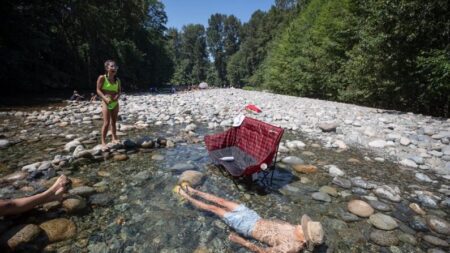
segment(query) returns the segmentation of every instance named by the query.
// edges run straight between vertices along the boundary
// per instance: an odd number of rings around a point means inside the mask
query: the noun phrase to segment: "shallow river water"
[[[102,205],[90,205],[81,213],[73,215],[58,209],[51,211],[36,210],[9,220],[0,220],[2,225],[38,223],[52,218],[65,217],[73,221],[77,227],[77,235],[72,239],[48,245],[34,244],[27,249],[66,252],[248,252],[227,239],[231,230],[219,219],[208,213],[200,211],[181,201],[171,192],[180,174],[169,169],[177,163],[189,163],[206,176],[198,189],[243,203],[255,210],[264,218],[275,218],[298,224],[302,215],[306,213],[323,224],[326,235],[326,242],[314,252],[423,252],[436,247],[422,240],[423,235],[432,232],[413,229],[409,223],[396,219],[400,226],[394,230],[395,235],[408,234],[416,239],[415,244],[401,240],[394,246],[381,247],[370,241],[369,236],[373,228],[366,217],[352,221],[345,220],[348,202],[353,199],[360,199],[365,195],[373,195],[370,190],[364,191],[360,188],[344,189],[332,183],[333,178],[323,166],[332,164],[343,170],[348,178],[359,176],[368,181],[398,186],[402,193],[402,201],[398,203],[384,201],[392,209],[382,213],[401,218],[402,207],[409,205],[408,193],[417,190],[436,191],[439,184],[423,184],[414,180],[414,173],[386,160],[382,162],[373,160],[375,156],[368,151],[351,149],[343,151],[322,148],[320,143],[286,131],[283,140],[301,140],[307,145],[304,149],[282,153],[279,157],[296,156],[320,169],[315,174],[298,174],[287,165],[278,163],[271,187],[256,185],[249,188],[242,185],[236,186],[230,178],[221,173],[220,169],[211,164],[203,142],[197,143],[178,142],[174,148],[159,148],[146,151],[126,151],[129,157],[127,161],[116,161],[109,159],[86,163],[72,164],[61,170],[72,177],[80,179],[84,185],[93,186],[104,200]],[[0,178],[20,169],[24,165],[43,160],[51,160],[58,154],[64,154],[65,134],[84,134],[100,129],[100,120],[93,125],[81,125],[76,128],[70,126],[66,128],[24,127],[20,119],[3,115],[0,120],[5,125],[27,131],[27,136],[35,136],[0,151]],[[142,136],[174,138],[185,126],[165,126],[127,132],[121,139],[135,140]],[[335,188],[339,194],[328,202],[314,200],[311,195],[325,185]],[[6,185],[0,193],[2,198],[23,196],[34,192],[11,191]],[[210,130],[199,123],[196,132],[201,140],[205,134],[221,131],[220,129]],[[448,219],[449,209],[425,209],[429,213]],[[39,192],[41,179],[28,181]],[[87,141],[84,146],[91,148],[98,142]],[[439,236],[449,243],[449,237]],[[160,155],[156,161],[155,155]]]

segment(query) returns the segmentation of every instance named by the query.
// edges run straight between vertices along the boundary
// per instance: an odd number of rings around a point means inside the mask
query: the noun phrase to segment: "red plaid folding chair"
[[[266,180],[268,174],[271,174],[270,180],[270,184],[272,183],[273,173],[275,166],[279,143],[284,132],[282,128],[271,125],[253,118],[246,117],[240,126],[231,128],[224,132],[212,135],[205,136],[205,143],[211,159],[213,163],[223,168],[231,175],[233,179],[246,177],[250,177],[256,173],[263,172],[263,179]]]

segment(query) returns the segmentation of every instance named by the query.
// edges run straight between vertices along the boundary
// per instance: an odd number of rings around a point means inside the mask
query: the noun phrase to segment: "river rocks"
[[[418,216],[412,216],[409,221],[409,226],[416,231],[425,232],[426,232],[429,230],[424,219],[422,217]]]
[[[373,230],[370,234],[370,240],[374,242],[376,244],[382,246],[387,246],[398,245],[399,241],[399,240],[395,232],[391,231]]]
[[[296,164],[291,167],[297,172],[307,174],[312,174],[317,172],[318,170],[318,169],[316,166],[312,165],[310,165]]]
[[[319,190],[319,191],[330,195],[334,197],[337,197],[338,195],[338,193],[336,189],[332,187],[328,186],[322,186]]]
[[[375,189],[374,192],[378,197],[382,198],[395,202],[399,202],[401,199],[400,195],[400,190],[397,186],[393,187],[387,185],[383,185]]]
[[[374,209],[367,203],[363,201],[359,200],[353,200],[348,203],[347,207],[350,212],[357,215],[361,217],[368,217],[374,213]]]
[[[323,123],[319,123],[318,126],[323,132],[335,132],[337,127],[337,124],[333,122],[321,122]]]
[[[39,227],[39,226],[33,224],[30,224],[26,225],[20,225],[16,226],[9,230],[1,236],[0,240],[0,244],[6,244],[9,248],[14,250],[22,245],[32,242],[42,231]]]
[[[331,198],[327,193],[321,192],[316,192],[312,194],[312,198],[315,200],[326,202],[331,202]]]
[[[75,195],[84,196],[88,196],[94,194],[96,192],[94,188],[87,186],[80,186],[69,190],[69,193]]]
[[[417,199],[422,205],[423,206],[430,208],[437,208],[438,206],[435,196],[430,194],[426,192],[416,191],[417,197]]]
[[[161,161],[165,159],[166,158],[162,155],[158,154],[153,154],[151,158],[153,160],[157,161]]]
[[[286,157],[281,160],[283,163],[291,165],[304,164],[304,162],[301,158],[294,156],[289,156],[287,157]]]
[[[345,175],[345,173],[340,169],[336,166],[334,165],[330,165],[325,167],[328,167],[329,171],[329,173],[332,177],[341,176]]]
[[[415,162],[409,159],[404,159],[400,161],[400,164],[404,166],[413,168],[417,168],[418,166]]]
[[[424,237],[423,235],[423,240],[435,246],[444,247],[448,247],[449,245],[446,241],[434,236],[429,235],[425,235]]]
[[[195,165],[188,163],[178,163],[176,164],[170,168],[171,171],[180,173],[187,170],[193,170],[195,169]]]
[[[197,171],[191,170],[185,170],[180,176],[178,182],[180,183],[184,182],[188,182],[192,187],[194,187],[200,184],[203,178],[203,173]]]
[[[8,140],[4,139],[0,139],[0,149],[4,149],[8,147],[9,147],[10,143]]]
[[[85,199],[77,196],[72,196],[67,199],[63,201],[62,205],[65,210],[69,213],[76,213],[81,211],[85,209],[86,207],[86,203]]]
[[[82,145],[79,140],[74,140],[70,142],[69,141],[66,145],[65,143],[64,150],[67,152],[73,152],[76,148],[78,146]]]
[[[426,175],[422,173],[417,173],[416,172],[415,177],[418,181],[427,182],[432,182],[432,180]]]
[[[387,142],[383,140],[376,140],[369,142],[368,146],[369,145],[370,147],[377,148],[384,148],[387,144]]]
[[[408,146],[411,142],[408,138],[404,137],[401,137],[400,140],[400,144],[404,146]]]
[[[350,187],[351,189],[351,181],[345,178],[337,176],[338,177],[333,178],[332,183],[337,185],[343,188],[349,189]]]
[[[376,187],[376,185],[372,183],[366,181],[360,177],[355,177],[350,179],[353,186],[358,187],[365,189],[372,189]]]
[[[0,182],[1,181],[12,182],[24,179],[28,176],[28,173],[26,173],[22,171],[18,171],[1,178]]]
[[[398,237],[399,240],[403,242],[408,244],[415,245],[417,244],[417,239],[412,235],[405,233],[400,233],[400,235]]]
[[[370,223],[374,226],[379,229],[386,230],[392,230],[398,227],[398,225],[396,221],[391,217],[387,215],[381,213],[378,213],[371,215],[369,218]]]
[[[424,215],[427,213],[416,203],[410,203],[409,207],[416,213],[420,215]]]
[[[391,211],[391,206],[387,204],[377,200],[369,200],[369,204],[374,208],[377,210],[387,212],[387,211]]]
[[[129,157],[125,154],[117,154],[113,156],[113,159],[116,161],[124,161],[128,160]]]
[[[99,193],[90,196],[89,199],[90,204],[100,206],[107,206],[112,203],[114,198],[111,194],[107,193]]]
[[[450,224],[445,220],[435,216],[429,216],[426,218],[426,222],[428,226],[431,230],[440,234],[447,235],[447,236],[450,235]]]
[[[63,218],[57,218],[59,219],[55,219],[47,221],[41,224],[40,223],[40,228],[44,230],[50,242],[56,242],[65,240],[70,238],[76,235],[77,229],[75,224],[71,221],[67,219]]]

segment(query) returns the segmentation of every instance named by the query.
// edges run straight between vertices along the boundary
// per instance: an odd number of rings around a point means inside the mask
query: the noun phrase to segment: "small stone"
[[[374,209],[367,203],[363,201],[359,200],[353,200],[348,203],[347,207],[350,212],[357,215],[361,217],[368,217],[374,213]]]
[[[70,213],[76,213],[81,211],[85,209],[86,207],[86,203],[85,199],[77,196],[71,196],[71,197],[63,201],[62,205],[67,212]]]
[[[384,185],[375,189],[374,192],[378,197],[393,201],[394,202],[398,202],[402,199],[401,198],[399,194],[400,190],[399,191],[398,187],[392,187],[385,185]]]
[[[13,250],[18,247],[24,244],[30,243],[31,242],[40,234],[42,230],[37,225],[31,224],[27,224],[29,225],[19,225],[14,227],[1,236],[0,242],[5,242],[5,240],[9,248]]]
[[[409,222],[409,226],[415,230],[421,232],[426,232],[429,230],[424,219],[422,217],[418,216],[414,216],[412,217],[411,217]]]
[[[409,159],[404,159],[400,161],[400,164],[404,166],[413,168],[417,168],[418,166],[415,162]]]
[[[415,177],[418,181],[427,182],[432,182],[432,180],[426,175],[422,173],[417,173],[416,172]]]
[[[351,181],[342,177],[336,176],[338,177],[333,178],[332,183],[337,185],[343,188],[349,189],[350,187],[351,189]]]
[[[334,197],[337,197],[338,195],[338,193],[336,189],[332,187],[328,186],[323,186],[318,190],[321,192],[326,193]]]
[[[283,158],[281,161],[286,164],[293,165],[300,164],[304,164],[304,162],[301,158],[294,156],[290,156]]]
[[[94,188],[87,186],[80,186],[69,190],[69,193],[73,195],[86,196],[87,196],[91,195],[96,192]]]
[[[380,211],[385,211],[383,212],[391,211],[391,206],[387,204],[377,200],[369,200],[369,204],[374,208]]]
[[[59,201],[54,201],[46,203],[43,205],[43,209],[46,211],[54,210],[60,207],[61,206],[61,202]]]
[[[128,160],[128,156],[125,154],[116,154],[118,155],[114,155],[113,159],[116,161],[124,161]]]
[[[410,203],[409,207],[415,212],[420,215],[426,215],[426,212],[416,203]]]
[[[316,192],[312,194],[312,198],[319,201],[327,202],[331,202],[331,197],[326,193],[320,192]]]
[[[4,139],[0,139],[0,149],[4,149],[8,147],[10,144],[10,142],[8,140]]]
[[[195,165],[188,163],[178,163],[176,164],[170,168],[171,171],[178,172],[182,172],[188,170],[195,170]]]
[[[398,227],[398,225],[396,221],[391,217],[387,215],[381,213],[378,213],[371,215],[369,218],[370,223],[376,227],[376,228],[384,230],[392,230]]]
[[[309,174],[317,173],[318,169],[317,167],[313,165],[308,165],[296,164],[292,166],[295,171],[300,173]]]
[[[408,244],[415,245],[417,244],[417,242],[416,238],[412,235],[405,233],[401,233],[398,237],[400,241],[401,241]]]
[[[434,236],[429,235],[425,235],[423,238],[425,241],[435,246],[446,247],[450,246],[449,245],[446,241]]]
[[[387,142],[383,140],[376,140],[369,142],[368,146],[369,145],[370,147],[377,148],[384,148],[387,144]]]
[[[335,132],[337,127],[337,124],[333,122],[321,122],[323,123],[319,123],[318,126],[323,132]]]
[[[163,155],[157,154],[153,154],[155,155],[152,155],[151,159],[153,160],[160,161],[164,160],[165,157]]]
[[[40,228],[44,230],[50,242],[56,242],[65,240],[70,238],[76,235],[77,229],[75,224],[71,221],[67,219],[63,218],[57,218],[59,219],[55,219],[47,221],[41,224],[40,223]]]
[[[408,138],[404,137],[401,137],[400,140],[400,144],[404,146],[408,146],[411,142]]]
[[[450,224],[445,220],[435,216],[429,216],[426,218],[426,222],[427,224],[431,230],[440,234],[446,235],[450,235]]]
[[[397,237],[395,232],[393,231],[389,231],[375,230],[371,232],[369,238],[370,236],[371,241],[372,241],[376,244],[382,246],[389,246],[396,245],[399,243],[399,239]]]
[[[89,199],[90,204],[100,206],[107,206],[112,203],[112,202],[114,198],[111,194],[107,193],[98,193],[100,194],[95,194],[90,196]]]
[[[345,175],[345,173],[340,169],[336,166],[334,165],[330,165],[329,168],[329,173],[332,177],[341,176]]]

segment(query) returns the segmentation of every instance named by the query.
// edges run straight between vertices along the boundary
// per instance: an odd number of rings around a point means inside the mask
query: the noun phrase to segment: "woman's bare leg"
[[[229,211],[232,211],[237,208],[240,204],[239,204],[235,202],[224,199],[211,194],[200,191],[193,188],[189,186],[187,186],[188,191],[193,193],[197,195],[206,200],[210,201],[226,208],[228,212]]]
[[[102,146],[105,147],[106,145],[106,137],[110,123],[110,113],[105,102],[102,102],[102,106],[103,122],[101,137]]]
[[[193,198],[184,191],[185,190],[180,189],[180,194],[189,201],[195,206],[203,210],[209,211],[215,214],[221,218],[223,218],[225,214],[227,212],[226,210],[221,208],[214,205],[210,205]]]
[[[119,109],[119,104],[117,104],[117,106],[112,110],[111,115],[111,125],[112,137],[112,141],[116,143],[119,141],[116,134],[116,125]]]

